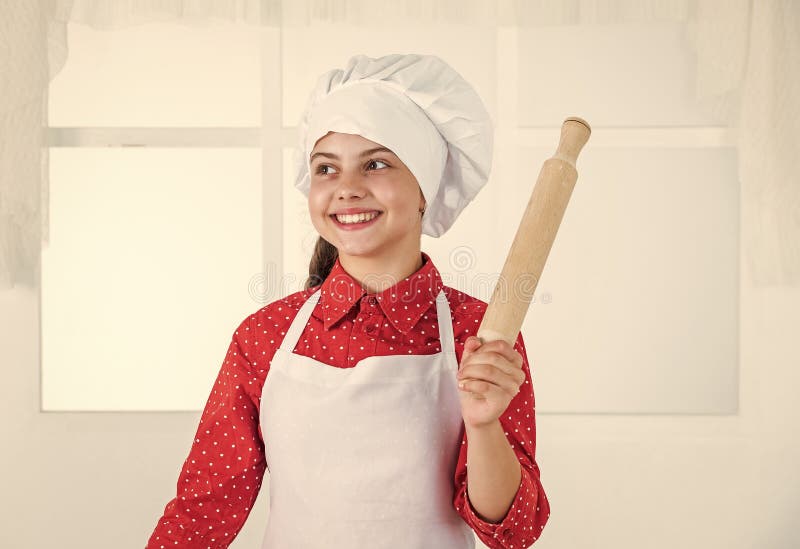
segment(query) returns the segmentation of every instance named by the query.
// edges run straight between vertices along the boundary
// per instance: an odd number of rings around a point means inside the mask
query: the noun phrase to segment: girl
[[[528,547],[538,539],[550,514],[535,458],[535,400],[521,333],[513,348],[504,340],[482,344],[474,335],[488,304],[443,284],[438,270],[421,247],[421,233],[440,237],[487,181],[492,155],[492,125],[478,94],[458,73],[436,56],[408,55],[351,58],[344,70],[332,70],[319,77],[300,125],[297,187],[308,197],[309,213],[319,236],[305,289],[267,305],[245,319],[236,329],[178,481],[177,494],[167,505],[146,547],[227,547],[244,525],[268,469],[270,509],[262,549],[475,548],[475,535],[490,548]]]

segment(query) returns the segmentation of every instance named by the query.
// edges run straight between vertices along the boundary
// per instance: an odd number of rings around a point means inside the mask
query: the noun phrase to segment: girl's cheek
[[[309,209],[312,213],[324,213],[325,209],[325,201],[323,196],[319,189],[314,189],[312,185],[312,188],[309,193],[308,201],[308,205]]]

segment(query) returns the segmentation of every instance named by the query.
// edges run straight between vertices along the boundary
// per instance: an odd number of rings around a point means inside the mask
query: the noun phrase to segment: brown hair
[[[309,276],[305,283],[306,290],[314,286],[321,284],[328,276],[338,257],[338,249],[321,236],[319,236],[313,252],[309,267]]]

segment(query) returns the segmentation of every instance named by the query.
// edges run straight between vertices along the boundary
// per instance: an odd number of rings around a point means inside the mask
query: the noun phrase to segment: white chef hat
[[[329,132],[356,134],[391,149],[416,177],[426,201],[426,208],[422,220],[422,232],[433,237],[440,236],[449,229],[464,208],[487,182],[491,168],[494,138],[492,121],[480,97],[470,84],[448,64],[435,55],[392,54],[376,58],[359,55],[351,57],[344,69],[333,69],[320,76],[308,99],[306,108],[299,125],[299,150],[295,157],[297,172],[295,186],[308,197],[310,185],[310,154],[317,141]]]

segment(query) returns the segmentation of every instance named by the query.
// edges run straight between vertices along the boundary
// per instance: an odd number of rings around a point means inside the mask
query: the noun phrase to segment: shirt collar
[[[427,253],[421,252],[423,263],[419,270],[391,287],[378,293],[370,294],[341,266],[338,256],[330,273],[321,286],[320,304],[312,314],[323,321],[325,330],[328,330],[351,311],[352,307],[357,306],[363,296],[368,295],[375,297],[378,305],[394,328],[404,334],[408,333],[435,302],[438,295],[443,286],[440,274]]]

